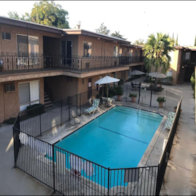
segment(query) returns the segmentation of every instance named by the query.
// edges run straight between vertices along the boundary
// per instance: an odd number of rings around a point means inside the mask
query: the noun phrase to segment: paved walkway
[[[182,110],[177,129],[177,132],[175,136],[173,145],[170,156],[163,185],[162,186],[161,195],[196,195],[196,126],[194,122],[194,100],[192,95],[193,91],[192,91],[190,83],[182,85],[178,85],[174,87],[165,87],[169,90],[175,91],[183,96],[182,106]]]
[[[0,195],[51,195],[53,191],[52,190],[28,175],[18,169],[13,169],[14,163],[14,156],[12,138],[12,126],[8,125],[10,126],[5,126],[0,128]]]

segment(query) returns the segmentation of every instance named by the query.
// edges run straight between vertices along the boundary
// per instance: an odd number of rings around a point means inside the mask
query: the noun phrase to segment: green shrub
[[[124,80],[122,79],[121,78],[118,84],[121,85],[125,84],[124,83]]]
[[[17,118],[12,117],[8,119],[3,122],[5,124],[14,124],[16,119]]]
[[[45,113],[44,106],[43,104],[33,104],[35,105],[31,105],[27,107],[27,115],[30,116],[34,116],[39,115],[43,113]]]
[[[98,99],[101,97],[98,93],[96,96],[97,100]]]
[[[137,97],[137,94],[134,94],[130,93],[129,97],[132,98],[133,97]]]
[[[163,97],[158,97],[157,100],[157,102],[162,103],[160,102],[165,102],[165,98]]]
[[[123,88],[121,86],[117,86],[119,87],[116,87],[116,95],[121,96],[123,95]]]

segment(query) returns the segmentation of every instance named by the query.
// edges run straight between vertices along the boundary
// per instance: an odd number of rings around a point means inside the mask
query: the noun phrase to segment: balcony
[[[40,55],[21,56],[11,55],[0,55],[0,75],[13,74],[31,72],[35,72],[51,70],[61,70],[70,71],[78,73],[89,72],[89,71],[105,69],[112,68],[116,68],[120,67],[129,66],[132,64],[136,63],[143,63],[143,57],[134,56],[130,57],[124,56],[118,57],[104,56],[99,56],[85,57],[75,56],[70,58],[65,56],[57,55],[46,56]]]

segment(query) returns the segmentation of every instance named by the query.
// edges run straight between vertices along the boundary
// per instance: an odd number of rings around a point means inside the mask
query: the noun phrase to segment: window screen
[[[18,56],[21,57],[19,56],[23,57],[21,56],[26,57],[28,56],[28,37],[27,36],[23,36],[17,35],[17,39],[18,49]]]
[[[84,57],[90,57],[92,54],[92,43],[90,42],[85,42],[84,45]]]

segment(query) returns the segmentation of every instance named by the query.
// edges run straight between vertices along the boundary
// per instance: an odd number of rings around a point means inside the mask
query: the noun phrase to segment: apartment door
[[[72,62],[72,41],[67,41],[67,64],[71,66]]]
[[[19,97],[20,107],[20,111],[26,110],[27,106],[32,105],[38,103],[39,103],[39,81],[33,81],[29,82],[21,83],[19,85]]]
[[[92,95],[92,78],[89,78],[88,81],[88,100]]]

